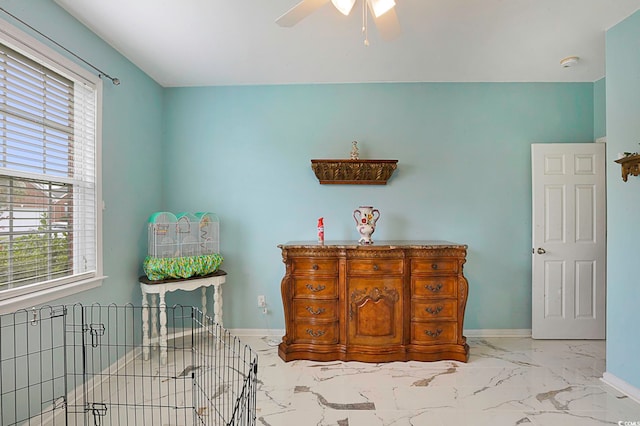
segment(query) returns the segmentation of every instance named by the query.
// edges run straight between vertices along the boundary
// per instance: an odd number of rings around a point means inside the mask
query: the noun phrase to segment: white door
[[[542,339],[605,339],[605,321],[606,267],[605,145],[601,143],[581,143],[577,144],[532,144],[533,226],[532,275],[532,337]]]

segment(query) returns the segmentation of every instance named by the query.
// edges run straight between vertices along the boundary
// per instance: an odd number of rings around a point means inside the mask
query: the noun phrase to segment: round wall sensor
[[[560,64],[563,68],[567,68],[573,66],[578,62],[579,58],[580,57],[574,56],[570,56],[565,58],[560,61]]]

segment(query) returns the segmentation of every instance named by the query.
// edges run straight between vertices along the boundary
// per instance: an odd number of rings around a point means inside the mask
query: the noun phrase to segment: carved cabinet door
[[[403,322],[402,277],[390,277],[388,278],[352,278],[348,280],[348,339],[350,345],[379,345],[402,344]]]

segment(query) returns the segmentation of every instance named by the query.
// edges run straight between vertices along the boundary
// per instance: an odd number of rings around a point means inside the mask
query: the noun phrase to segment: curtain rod
[[[41,36],[45,38],[84,63],[92,68],[97,71],[100,78],[105,77],[109,79],[115,86],[120,85],[120,80],[117,78],[111,76],[87,61],[54,40],[19,18],[6,10],[2,7],[0,7],[0,11],[4,12],[7,15],[34,31]]]

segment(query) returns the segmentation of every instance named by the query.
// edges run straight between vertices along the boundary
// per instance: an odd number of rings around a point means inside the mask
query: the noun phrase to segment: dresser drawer
[[[457,340],[457,322],[412,322],[411,326],[412,330],[412,342],[419,344],[455,343]]]
[[[445,300],[412,301],[412,320],[424,321],[435,320],[455,320],[457,316],[457,300],[453,299],[443,299]]]
[[[412,259],[411,264],[411,274],[437,274],[458,273],[458,260],[454,259],[437,259]]]
[[[333,321],[337,320],[337,302],[333,300],[300,299],[299,299],[295,299],[293,302],[293,314],[295,319],[312,319],[320,321]]]
[[[412,297],[421,297],[430,298],[435,297],[439,298],[446,297],[456,297],[457,295],[458,280],[457,276],[447,276],[437,277],[412,277]]]
[[[296,258],[291,261],[292,273],[297,274],[314,274],[337,275],[338,271],[338,261],[335,259],[311,258]]]
[[[295,343],[302,343],[331,344],[338,343],[338,331],[337,322],[322,324],[324,323],[317,323],[300,321],[296,321],[295,325],[294,338]]]
[[[319,278],[311,276],[313,277],[301,277],[293,279],[293,283],[294,297],[307,297],[323,299],[333,298],[337,298],[337,278]]]
[[[403,274],[403,259],[359,259],[355,260],[347,260],[347,275],[359,275],[363,274],[368,275]]]

